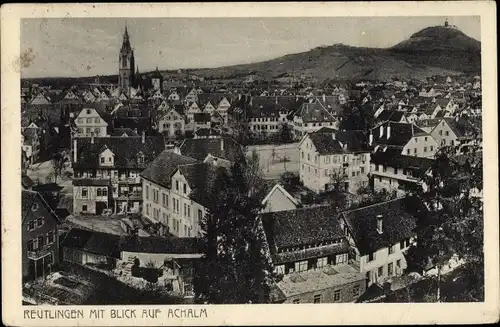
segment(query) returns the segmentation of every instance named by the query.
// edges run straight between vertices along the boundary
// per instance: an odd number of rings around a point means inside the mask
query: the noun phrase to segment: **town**
[[[424,79],[370,78],[318,80],[307,74],[291,74],[270,80],[255,74],[234,78],[205,78],[187,70],[139,72],[139,64],[149,59],[135,57],[132,36],[124,25],[121,48],[116,50],[119,66],[115,77],[97,76],[76,82],[21,80],[22,243],[23,304],[74,304],[291,303],[331,303],[480,301],[484,291],[482,247],[482,110],[480,74],[432,75]],[[438,28],[457,29],[446,22]]]

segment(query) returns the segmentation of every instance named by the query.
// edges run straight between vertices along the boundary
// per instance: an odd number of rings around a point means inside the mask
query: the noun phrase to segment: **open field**
[[[256,149],[260,159],[260,166],[266,179],[279,179],[280,175],[285,172],[291,172],[298,173],[299,169],[298,162],[299,157],[298,154],[298,143],[289,143],[291,144],[273,145],[258,145],[248,146],[248,154],[250,155]],[[273,154],[273,148],[274,150],[274,157]]]

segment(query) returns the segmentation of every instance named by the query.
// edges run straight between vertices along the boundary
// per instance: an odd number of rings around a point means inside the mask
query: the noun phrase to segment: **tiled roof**
[[[311,140],[319,153],[320,154],[349,153],[352,152],[369,152],[370,150],[367,144],[367,140],[363,131],[337,131],[331,132],[334,130],[327,131],[327,129],[321,129],[321,130],[308,134]],[[346,148],[343,147],[344,144]]]
[[[413,124],[392,122],[385,122],[372,129],[373,138],[374,144],[382,144],[399,146],[403,146],[407,144],[410,139],[414,136],[418,134],[427,134],[427,133]],[[388,139],[387,137],[387,127],[390,126],[390,134]],[[380,134],[380,129],[383,128],[382,134]]]
[[[194,133],[195,135],[200,136],[216,136],[221,135],[221,131],[213,128],[198,128]]]
[[[120,259],[120,252],[119,248],[120,242],[124,239],[119,235],[106,233],[81,229],[77,228],[72,228],[61,243],[62,247],[66,248],[77,249],[83,251],[115,258]]]
[[[390,152],[386,153],[386,152],[377,151],[371,155],[371,163],[392,167],[416,170],[421,171],[422,175],[429,169],[432,164],[434,160],[429,158],[425,158],[413,156],[408,156],[399,154],[395,154]]]
[[[225,168],[217,167],[206,163],[198,163],[194,164],[190,164],[178,166],[179,171],[185,178],[191,190],[190,198],[205,207],[210,208],[213,204],[213,191],[212,191],[218,176],[218,170]]]
[[[405,113],[403,111],[391,110],[383,110],[379,115],[377,118],[379,121],[387,121],[400,122],[402,118],[403,118]]]
[[[139,136],[137,132],[136,132],[130,128],[115,128],[111,133],[110,131],[110,136],[122,136],[124,133],[128,135],[126,136]]]
[[[196,159],[175,153],[168,150],[164,150],[158,157],[152,161],[149,165],[141,174],[142,177],[148,180],[167,188],[171,188],[171,178],[172,176],[180,165],[194,164],[198,162]]]
[[[133,168],[144,169],[148,163],[152,161],[164,150],[165,146],[164,140],[162,136],[149,136],[144,138],[144,144],[141,137],[95,137],[93,144],[91,138],[77,138],[77,162],[72,164],[74,168],[96,168],[100,166],[99,160],[99,156],[107,147],[114,155],[114,168]],[[144,163],[139,163],[138,158],[140,152],[144,157]]]
[[[410,204],[408,200],[404,199],[397,199],[391,201],[380,203],[349,211],[344,212],[341,214],[344,218],[354,239],[356,246],[362,255],[368,254],[389,246],[415,235],[416,219],[415,215],[410,212]],[[382,215],[383,223],[381,235],[377,230],[377,216]]]
[[[194,139],[186,139],[180,144],[179,149],[181,154],[200,160],[205,160],[208,154],[210,154],[215,157],[224,159],[232,162],[236,162],[244,156],[241,146],[232,138],[224,136],[220,138]]]
[[[208,113],[194,113],[193,118],[194,122],[201,123],[206,123],[211,121],[211,115]]]
[[[192,254],[201,254],[203,250],[198,238],[182,238],[174,237],[170,238],[162,237],[136,237],[132,236],[119,248],[123,251],[142,253],[149,253]]]
[[[304,208],[294,210],[266,213],[262,214],[262,222],[271,247],[275,246],[279,248],[312,244],[316,244],[328,241],[334,241],[344,238],[343,233],[335,216],[335,210],[327,206]]]
[[[311,103],[307,102],[302,104],[300,108],[295,112],[295,116],[301,117],[304,123],[315,122],[331,122],[335,121],[335,118],[326,108],[320,101],[315,101]]]

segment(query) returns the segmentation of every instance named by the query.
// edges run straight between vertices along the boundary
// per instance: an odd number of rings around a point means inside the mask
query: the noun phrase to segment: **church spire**
[[[125,24],[125,29],[123,37],[122,47],[122,51],[127,50],[127,51],[132,49],[131,48],[129,36],[128,31],[127,24]]]

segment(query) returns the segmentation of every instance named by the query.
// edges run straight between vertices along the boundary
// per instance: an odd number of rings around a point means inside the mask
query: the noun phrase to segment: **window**
[[[427,147],[424,147],[423,151],[426,152],[427,152]]]
[[[351,171],[353,172],[351,173],[352,177],[355,177],[356,174],[355,171]]]
[[[445,131],[445,136],[449,136],[449,131]]]
[[[146,193],[145,191],[146,200],[149,200],[149,187],[150,186],[146,185],[145,189]]]
[[[187,217],[191,218],[190,217],[190,205],[187,205]]]
[[[430,146],[430,151],[433,151],[434,149],[434,147],[432,146]]]
[[[295,262],[295,270],[299,272],[307,271],[308,267],[307,264],[309,263],[306,261]]]
[[[102,193],[101,188],[97,188],[97,195],[98,197],[102,196]]]
[[[98,117],[96,118],[95,119],[95,123],[99,123],[100,122],[100,118]]]
[[[388,266],[388,275],[391,276],[394,274],[393,267],[393,263],[389,263]]]
[[[88,123],[92,123],[92,119],[91,118],[87,118],[86,122]]]
[[[44,218],[41,217],[37,219],[37,227],[39,227],[43,226],[44,222]]]
[[[106,196],[107,198],[108,194],[107,188],[103,188],[102,191],[102,196]]]
[[[100,157],[100,163],[103,164],[105,163],[105,157]]]
[[[307,155],[307,160],[310,161],[311,161],[310,156],[310,154]]]
[[[365,170],[364,167],[360,167],[361,174],[364,174]]]
[[[379,277],[383,275],[383,266],[382,266],[378,268],[378,275]]]
[[[34,230],[35,229],[35,225],[36,221],[34,220],[30,221],[28,223],[28,231]]]
[[[398,268],[401,267],[401,259],[399,259],[396,261],[396,265]]]
[[[187,192],[187,184],[185,183],[183,183],[183,193],[186,194]]]
[[[336,259],[335,264],[343,264],[348,262],[348,254],[346,253],[342,254],[340,254],[336,255]]]
[[[389,254],[393,254],[395,251],[395,246],[393,245],[389,247]]]
[[[407,154],[410,155],[410,149],[407,149]]]
[[[82,210],[83,212],[87,212],[87,208],[88,210],[87,205],[82,205]]]
[[[348,156],[344,155],[346,156],[343,156],[343,162],[346,163],[348,162]]]
[[[426,143],[428,139],[428,137],[425,137],[424,140]]]
[[[29,240],[27,244],[28,251],[33,251],[37,249],[37,240],[35,239],[31,240]]]
[[[340,301],[341,297],[340,290],[335,290],[334,293],[334,300],[335,302]]]
[[[304,153],[302,150],[301,154],[301,158],[304,159]]]
[[[443,131],[441,130],[439,130],[439,135],[443,136],[441,135],[443,135]]]
[[[354,285],[352,291],[352,293],[354,297],[358,297],[360,294],[359,295],[360,291],[360,285]]]
[[[374,253],[370,253],[368,257],[368,262],[373,261],[375,258],[375,251]]]
[[[300,304],[300,299],[294,299],[293,302],[293,304]]]
[[[201,209],[199,209],[198,212],[198,219],[201,220],[203,215],[203,213]]]
[[[454,146],[454,140],[451,140],[451,145]]]
[[[321,294],[316,294],[318,295],[314,295],[314,300],[313,298],[314,303],[321,303]]]
[[[183,209],[184,215],[186,218],[187,216],[187,206],[185,203],[183,206],[184,211]]]
[[[88,196],[88,192],[87,188],[82,188],[82,197],[86,198]]]
[[[327,259],[329,258],[325,257],[321,257],[323,258],[318,258],[317,263],[317,268],[322,268],[326,266],[327,264]]]
[[[179,191],[179,181],[176,180],[175,182],[176,190],[177,191]]]

